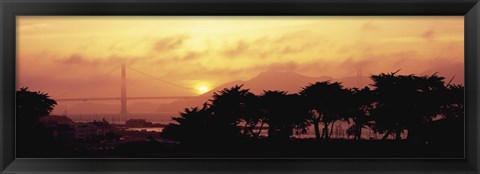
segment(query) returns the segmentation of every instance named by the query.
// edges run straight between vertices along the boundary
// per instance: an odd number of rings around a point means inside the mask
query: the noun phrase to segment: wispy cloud
[[[438,65],[434,62],[463,63],[463,17],[408,17],[391,19],[387,17],[363,17],[359,18],[341,17],[323,17],[279,18],[247,17],[215,20],[217,17],[179,18],[174,17],[130,18],[111,20],[98,18],[78,17],[67,20],[63,19],[35,17],[21,22],[18,39],[19,78],[27,85],[29,81],[39,86],[42,80],[34,80],[42,74],[44,79],[50,75],[52,80],[45,87],[67,87],[71,81],[88,82],[83,79],[100,79],[100,74],[123,63],[149,73],[153,76],[177,82],[184,80],[196,80],[200,82],[211,82],[212,86],[233,80],[245,80],[253,77],[264,71],[291,71],[310,76],[330,76],[338,78],[355,75],[358,69],[363,70],[364,74],[394,71],[401,68],[404,73],[417,73],[433,67],[448,68],[447,64]],[[145,85],[149,81],[135,83]],[[106,81],[106,83],[113,83],[118,86],[117,82]]]
[[[171,51],[178,48],[182,46],[182,45],[189,37],[186,35],[177,35],[175,36],[171,36],[159,39],[155,42],[153,49],[158,52],[166,52]]]
[[[146,58],[144,57],[122,57],[115,55],[110,56],[105,58],[103,57],[87,58],[82,55],[78,53],[76,53],[62,59],[58,59],[55,61],[63,66],[102,66],[116,64],[118,65],[123,64],[134,64],[142,60],[146,60]]]
[[[227,47],[225,51],[224,50],[224,54],[228,57],[226,58],[233,58],[243,54],[248,54],[249,50],[249,47],[245,41],[241,40],[236,42],[235,46],[228,48]]]
[[[380,27],[379,26],[374,24],[374,22],[370,21],[366,22],[361,26],[361,28],[362,30],[367,31],[376,31],[380,30]]]
[[[420,36],[428,40],[430,40],[434,39],[435,33],[433,29],[428,29],[430,30],[427,30]]]
[[[301,31],[289,32],[281,35],[277,37],[261,37],[257,39],[249,41],[245,40],[238,40],[232,45],[226,45],[223,51],[222,51],[227,58],[235,58],[243,56],[242,58],[261,58],[263,59],[274,56],[282,56],[299,53],[299,52],[306,51],[307,49],[315,47],[319,41],[327,41],[323,38],[318,37],[315,39],[308,38],[312,34],[308,31]]]

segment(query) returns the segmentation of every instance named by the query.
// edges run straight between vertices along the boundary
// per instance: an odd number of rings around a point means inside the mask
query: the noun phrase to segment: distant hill
[[[435,73],[440,76],[445,77],[445,82],[447,83],[451,80],[452,80],[452,84],[464,84],[464,77],[465,79],[464,70],[464,64],[462,63],[452,63],[454,64],[443,65],[432,68],[421,73],[418,75],[431,75]]]
[[[220,91],[226,88],[230,88],[236,85],[244,85],[243,88],[248,89],[253,93],[258,95],[262,94],[264,90],[279,90],[286,91],[290,93],[295,93],[300,91],[304,87],[312,83],[316,82],[329,80],[333,82],[337,81],[342,83],[346,87],[362,87],[367,85],[371,83],[371,80],[367,77],[363,77],[361,80],[357,77],[348,77],[340,79],[336,79],[331,77],[326,76],[316,77],[311,77],[291,72],[268,71],[260,73],[258,76],[246,81],[234,81],[223,84],[213,89],[208,92],[197,97],[191,99],[181,100],[166,104],[162,104],[158,106],[157,112],[176,112],[181,111],[185,108],[190,107],[202,106],[203,103],[211,99],[214,92]]]
[[[259,95],[265,90],[279,90],[286,91],[290,93],[294,93],[298,92],[307,85],[315,82],[329,80],[333,82],[342,82],[343,87],[363,87],[373,83],[367,74],[361,77],[351,76],[337,79],[329,76],[311,77],[291,72],[271,71],[267,71],[259,74],[257,76],[245,81],[238,80],[225,83],[199,96],[187,99],[176,100],[170,103],[146,102],[129,102],[128,111],[132,113],[161,113],[161,115],[167,115],[170,117],[177,114],[186,108],[199,106],[211,99],[213,93],[221,90],[225,88],[230,88],[236,85],[244,85],[243,88],[249,89],[252,92]],[[113,102],[108,104],[102,103],[96,103],[86,102],[76,104],[68,108],[68,113],[87,113],[85,114],[94,113],[99,114],[118,113],[120,108],[119,106],[119,102]],[[430,69],[418,74],[419,75],[431,75],[437,71],[439,76],[444,76],[447,83],[455,74],[455,77],[452,82],[456,84],[464,84],[463,62],[454,64],[440,66]]]
[[[251,89],[252,93],[259,94],[263,93],[263,90],[279,90],[286,91],[290,93],[295,93],[301,90],[305,86],[316,81],[335,80],[331,77],[324,76],[320,77],[310,77],[291,72],[266,71],[261,73],[257,76],[245,82],[245,88]]]
[[[225,88],[230,88],[236,85],[244,85],[243,88],[250,89],[251,92],[260,95],[265,90],[279,90],[286,91],[290,93],[295,93],[300,91],[304,87],[311,83],[329,80],[333,82],[336,81],[342,82],[345,87],[354,87],[365,86],[371,83],[371,80],[367,77],[363,77],[360,79],[356,76],[337,79],[327,76],[315,77],[311,77],[291,72],[267,71],[259,74],[255,77],[246,81],[240,81],[240,80],[228,82],[218,86],[210,91],[196,97],[187,99],[178,100],[168,103],[144,102],[129,102],[128,107],[128,111],[132,113],[150,113],[154,112],[163,113],[172,113],[176,114],[180,111],[185,110],[183,108],[200,106],[211,98],[214,92],[220,91]],[[93,102],[85,102],[72,105],[73,106],[68,107],[68,112],[78,114],[89,114],[93,113],[100,114],[118,113],[120,108],[118,102],[105,103]],[[56,113],[60,115],[64,113]]]

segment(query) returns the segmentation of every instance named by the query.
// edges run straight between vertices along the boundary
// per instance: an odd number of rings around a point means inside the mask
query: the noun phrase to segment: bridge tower
[[[127,104],[126,87],[126,68],[125,64],[122,64],[121,73],[121,100],[120,98],[121,105],[121,109],[120,114],[122,115],[126,115],[127,113]]]
[[[362,87],[363,83],[363,74],[362,69],[358,69],[357,72],[357,87],[362,88],[364,87]]]

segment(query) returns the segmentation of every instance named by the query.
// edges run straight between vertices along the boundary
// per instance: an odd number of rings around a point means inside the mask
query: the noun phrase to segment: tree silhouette
[[[182,112],[180,113],[180,117],[171,117],[177,123],[171,123],[164,128],[161,134],[162,137],[175,141],[188,144],[197,143],[207,140],[215,139],[213,130],[211,118],[211,112],[208,111],[205,105],[200,110],[198,107],[192,108],[187,108]]]
[[[228,130],[235,132],[228,133],[231,134],[240,132],[239,125],[242,120],[248,123],[246,126],[255,126],[258,121],[253,119],[257,117],[253,108],[253,102],[255,102],[255,95],[251,93],[248,89],[242,89],[242,85],[237,85],[229,89],[226,88],[219,92],[220,93],[215,92],[212,100],[210,100],[211,103],[209,109],[212,113],[213,121],[215,121],[215,124],[225,126],[225,130],[221,130],[224,131]],[[252,131],[247,131],[253,128],[247,128],[245,134],[250,135]]]
[[[261,134],[262,130],[264,127],[266,122],[266,118],[264,113],[262,111],[260,98],[252,93],[248,93],[245,97],[244,104],[244,108],[243,112],[244,114],[240,117],[241,121],[245,123],[243,127],[243,134],[247,137],[253,138],[257,138]],[[257,127],[258,125],[258,129],[256,133],[255,130]]]
[[[455,147],[462,148],[464,139],[464,98],[464,87],[461,85],[452,85],[448,84],[445,90],[441,94],[443,101],[440,111],[435,120],[423,125],[417,132],[414,140],[419,142],[434,143],[439,143],[447,145],[453,148]]]
[[[408,147],[420,147],[415,151],[409,151],[413,154],[425,150],[438,149],[446,147],[463,148],[464,120],[464,86],[445,84],[443,78],[434,74],[430,76],[397,75],[398,71],[391,73],[383,73],[371,76],[373,89],[367,88],[344,88],[340,82],[323,81],[310,84],[304,87],[300,92],[293,94],[283,91],[264,90],[262,95],[256,95],[238,85],[215,92],[210,100],[206,101],[202,107],[185,108],[178,116],[172,117],[173,123],[166,125],[159,136],[179,143],[164,146],[168,152],[170,147],[175,152],[199,154],[210,152],[231,153],[233,145],[242,146],[234,153],[256,154],[260,152],[268,153],[278,151],[277,147],[306,148],[299,151],[308,154],[330,154],[329,150],[336,153],[335,149],[328,148],[340,145],[336,150],[355,149],[354,145],[359,145],[366,154],[380,146],[386,145],[390,147],[407,147],[402,143],[397,142],[391,146],[387,143],[369,142],[364,146],[365,141],[354,141],[361,140],[363,128],[368,127],[384,135],[382,140],[393,134],[396,140],[401,139],[402,132],[407,131],[407,142]],[[53,129],[42,127],[38,120],[50,114],[56,104],[46,93],[29,91],[28,88],[22,88],[16,92],[17,104],[16,108],[17,118],[17,147],[19,156],[26,156],[44,151],[48,153],[56,152],[60,154],[69,150],[67,146],[52,138]],[[344,141],[327,141],[295,140],[294,134],[304,134],[309,126],[313,123],[316,139],[330,139],[337,120],[347,121],[350,125],[347,134],[354,136],[348,146],[343,146]],[[92,123],[100,127],[114,128],[104,119]],[[113,141],[121,137],[110,131],[105,135],[105,139]],[[259,137],[265,125],[268,125],[268,139]],[[323,150],[311,152],[309,148]],[[356,151],[341,152],[350,154]],[[149,139],[153,141],[154,136],[149,136]],[[315,148],[323,145],[327,148]]]
[[[38,91],[37,92],[29,91],[27,87],[24,87],[17,91],[16,92],[16,138],[18,151],[17,152],[22,155],[29,155],[34,153],[38,153],[40,149],[44,150],[51,147],[50,142],[52,138],[48,131],[38,122],[41,117],[48,116],[54,107],[57,103],[48,96],[48,94]],[[33,143],[37,146],[32,146]]]
[[[350,90],[350,98],[347,102],[349,109],[348,117],[352,118],[353,123],[349,129],[347,130],[347,134],[354,136],[354,139],[359,140],[361,139],[362,129],[366,126],[368,126],[368,121],[369,121],[368,117],[372,108],[373,108],[373,104],[375,97],[373,92],[367,87],[361,88],[363,89],[354,88]]]
[[[372,75],[371,77],[374,82],[376,99],[375,109],[371,113],[375,121],[374,129],[378,132],[385,133],[384,137],[381,139],[386,139],[391,133],[395,133],[395,139],[399,140],[402,132],[408,129],[408,139],[415,137],[416,132],[421,125],[430,121],[438,114],[440,113],[440,108],[444,100],[442,94],[445,91],[444,78],[440,77],[435,74],[428,76],[402,75],[396,75],[397,72],[387,74],[383,73],[379,75]]]
[[[172,117],[172,119],[177,122],[170,124],[164,128],[162,135],[165,138],[184,143],[192,143],[207,140],[211,142],[217,142],[221,141],[226,142],[233,142],[239,140],[245,136],[252,137],[253,135],[253,129],[260,118],[259,113],[255,107],[255,103],[257,99],[255,95],[250,93],[248,89],[241,89],[243,85],[237,85],[228,89],[226,88],[218,92],[215,92],[209,104],[205,103],[201,109],[197,107],[193,108],[186,108],[184,112],[180,113],[180,117]],[[239,125],[241,121],[247,122],[243,132],[244,136],[242,137],[240,127]]]
[[[344,89],[342,85],[338,82],[331,83],[330,81],[324,81],[322,82],[317,82],[304,87],[300,94],[305,100],[307,104],[309,112],[311,113],[311,121],[314,125],[316,138],[319,139],[322,137],[329,140],[330,136],[328,133],[328,126],[335,121],[339,119],[343,115],[347,114],[346,111],[346,107],[345,103],[348,99],[348,90]],[[322,135],[320,135],[319,124],[321,121],[324,125]]]
[[[49,114],[57,103],[48,96],[48,94],[39,91],[35,92],[29,91],[27,87],[23,88],[20,88],[20,90],[16,92],[16,113],[18,122],[23,123],[18,126],[25,128],[27,128],[23,126],[33,126],[37,123],[39,118],[49,115]]]
[[[247,89],[242,89],[243,85],[238,85],[215,92],[211,99],[204,103],[202,108],[188,108],[181,112],[179,117],[172,118],[175,122],[165,127],[162,133],[162,137],[186,144],[211,143],[204,147],[210,147],[214,144],[218,147],[230,147],[226,143],[238,143],[242,140],[249,140],[258,139],[264,124],[268,124],[268,138],[248,142],[254,142],[286,140],[291,140],[294,130],[297,134],[306,133],[307,126],[314,125],[316,139],[330,139],[336,121],[342,120],[352,124],[346,133],[353,136],[355,140],[360,140],[362,136],[362,129],[368,126],[376,132],[384,133],[382,140],[393,134],[397,140],[401,138],[402,132],[407,131],[407,139],[411,142],[423,141],[440,142],[447,129],[460,136],[463,114],[463,97],[464,87],[460,85],[445,85],[444,78],[434,74],[430,76],[400,75],[394,73],[371,75],[373,90],[368,87],[360,88],[345,88],[338,82],[323,81],[307,85],[299,93],[289,94],[285,91],[277,91],[265,90],[262,95],[256,96]],[[321,131],[319,125],[323,126]]]
[[[299,95],[295,94],[288,94],[284,91],[264,91],[263,95],[260,96],[263,111],[265,114],[266,120],[269,126],[268,137],[272,139],[281,140],[285,140],[290,138],[293,134],[293,129],[299,130],[305,133],[308,122],[309,115],[307,111],[305,106],[301,100]]]
[[[464,117],[464,86],[460,85],[448,85],[446,90],[444,94],[445,98],[445,102],[441,109],[442,116],[447,119],[452,118]]]

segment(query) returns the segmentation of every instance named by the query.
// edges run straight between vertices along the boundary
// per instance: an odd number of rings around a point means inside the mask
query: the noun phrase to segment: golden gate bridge
[[[133,69],[135,68],[127,67],[124,63],[121,66],[121,88],[119,97],[88,97],[82,98],[84,97],[64,98],[54,98],[54,100],[59,101],[65,102],[80,101],[105,101],[120,100],[120,115],[124,115],[128,114],[127,109],[127,100],[155,100],[176,99],[186,99],[196,97],[194,96],[137,96],[133,97],[127,96],[127,85],[126,70],[127,68],[141,74],[159,81],[163,83],[183,89],[187,90],[196,91],[195,89],[186,87],[157,78],[139,70]],[[113,71],[112,69],[107,75]],[[70,91],[66,93],[73,92]],[[116,70],[117,66],[114,70]],[[61,94],[63,95],[67,93]]]

